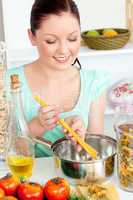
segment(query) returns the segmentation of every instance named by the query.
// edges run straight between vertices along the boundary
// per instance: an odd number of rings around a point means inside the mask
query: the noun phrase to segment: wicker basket
[[[87,46],[90,48],[98,50],[108,50],[117,49],[122,47],[129,41],[130,35],[130,31],[128,29],[124,29],[112,28],[117,31],[118,35],[117,35],[113,37],[106,36],[102,35],[102,33],[103,29],[95,29],[101,34],[98,36],[87,36],[86,34],[88,31],[83,32],[81,35],[82,38]]]

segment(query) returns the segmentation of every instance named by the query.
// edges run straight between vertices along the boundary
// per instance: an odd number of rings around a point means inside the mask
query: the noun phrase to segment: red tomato
[[[12,196],[6,196],[5,195],[4,200],[18,200],[16,197]]]
[[[18,188],[18,196],[19,200],[43,200],[43,189],[41,185],[37,183],[30,183],[30,182],[28,183],[24,182],[26,183],[21,183]]]
[[[65,179],[58,177],[51,179],[44,185],[44,194],[48,200],[67,200],[69,196],[70,192],[70,188],[69,184]]]
[[[0,189],[0,200],[4,198],[3,197],[5,196],[5,193],[3,189],[1,187]]]
[[[7,176],[1,178],[0,181],[0,187],[4,190],[6,195],[13,195],[14,196],[16,194],[17,188],[20,183],[19,179],[16,177],[10,174],[5,175]]]

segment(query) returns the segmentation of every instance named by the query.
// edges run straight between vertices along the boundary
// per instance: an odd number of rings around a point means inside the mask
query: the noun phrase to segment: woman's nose
[[[69,52],[69,48],[68,47],[67,42],[62,42],[59,44],[58,51],[59,53],[64,54],[68,53]]]

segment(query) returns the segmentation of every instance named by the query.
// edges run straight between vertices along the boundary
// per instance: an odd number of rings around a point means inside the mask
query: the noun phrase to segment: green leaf
[[[24,176],[20,176],[19,179],[21,183],[23,183],[27,181],[25,177]]]
[[[72,193],[68,199],[69,200],[88,200],[84,197],[78,196],[74,193]]]

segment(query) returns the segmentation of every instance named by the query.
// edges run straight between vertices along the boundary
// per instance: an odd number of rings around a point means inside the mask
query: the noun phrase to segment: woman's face
[[[72,14],[65,12],[60,15],[50,15],[42,21],[40,28],[36,31],[35,35],[33,35],[30,31],[29,35],[33,45],[37,46],[40,57],[40,59],[44,66],[45,66],[56,69],[62,70],[71,65],[74,61],[76,57],[79,50],[80,44],[80,27],[77,19]]]

